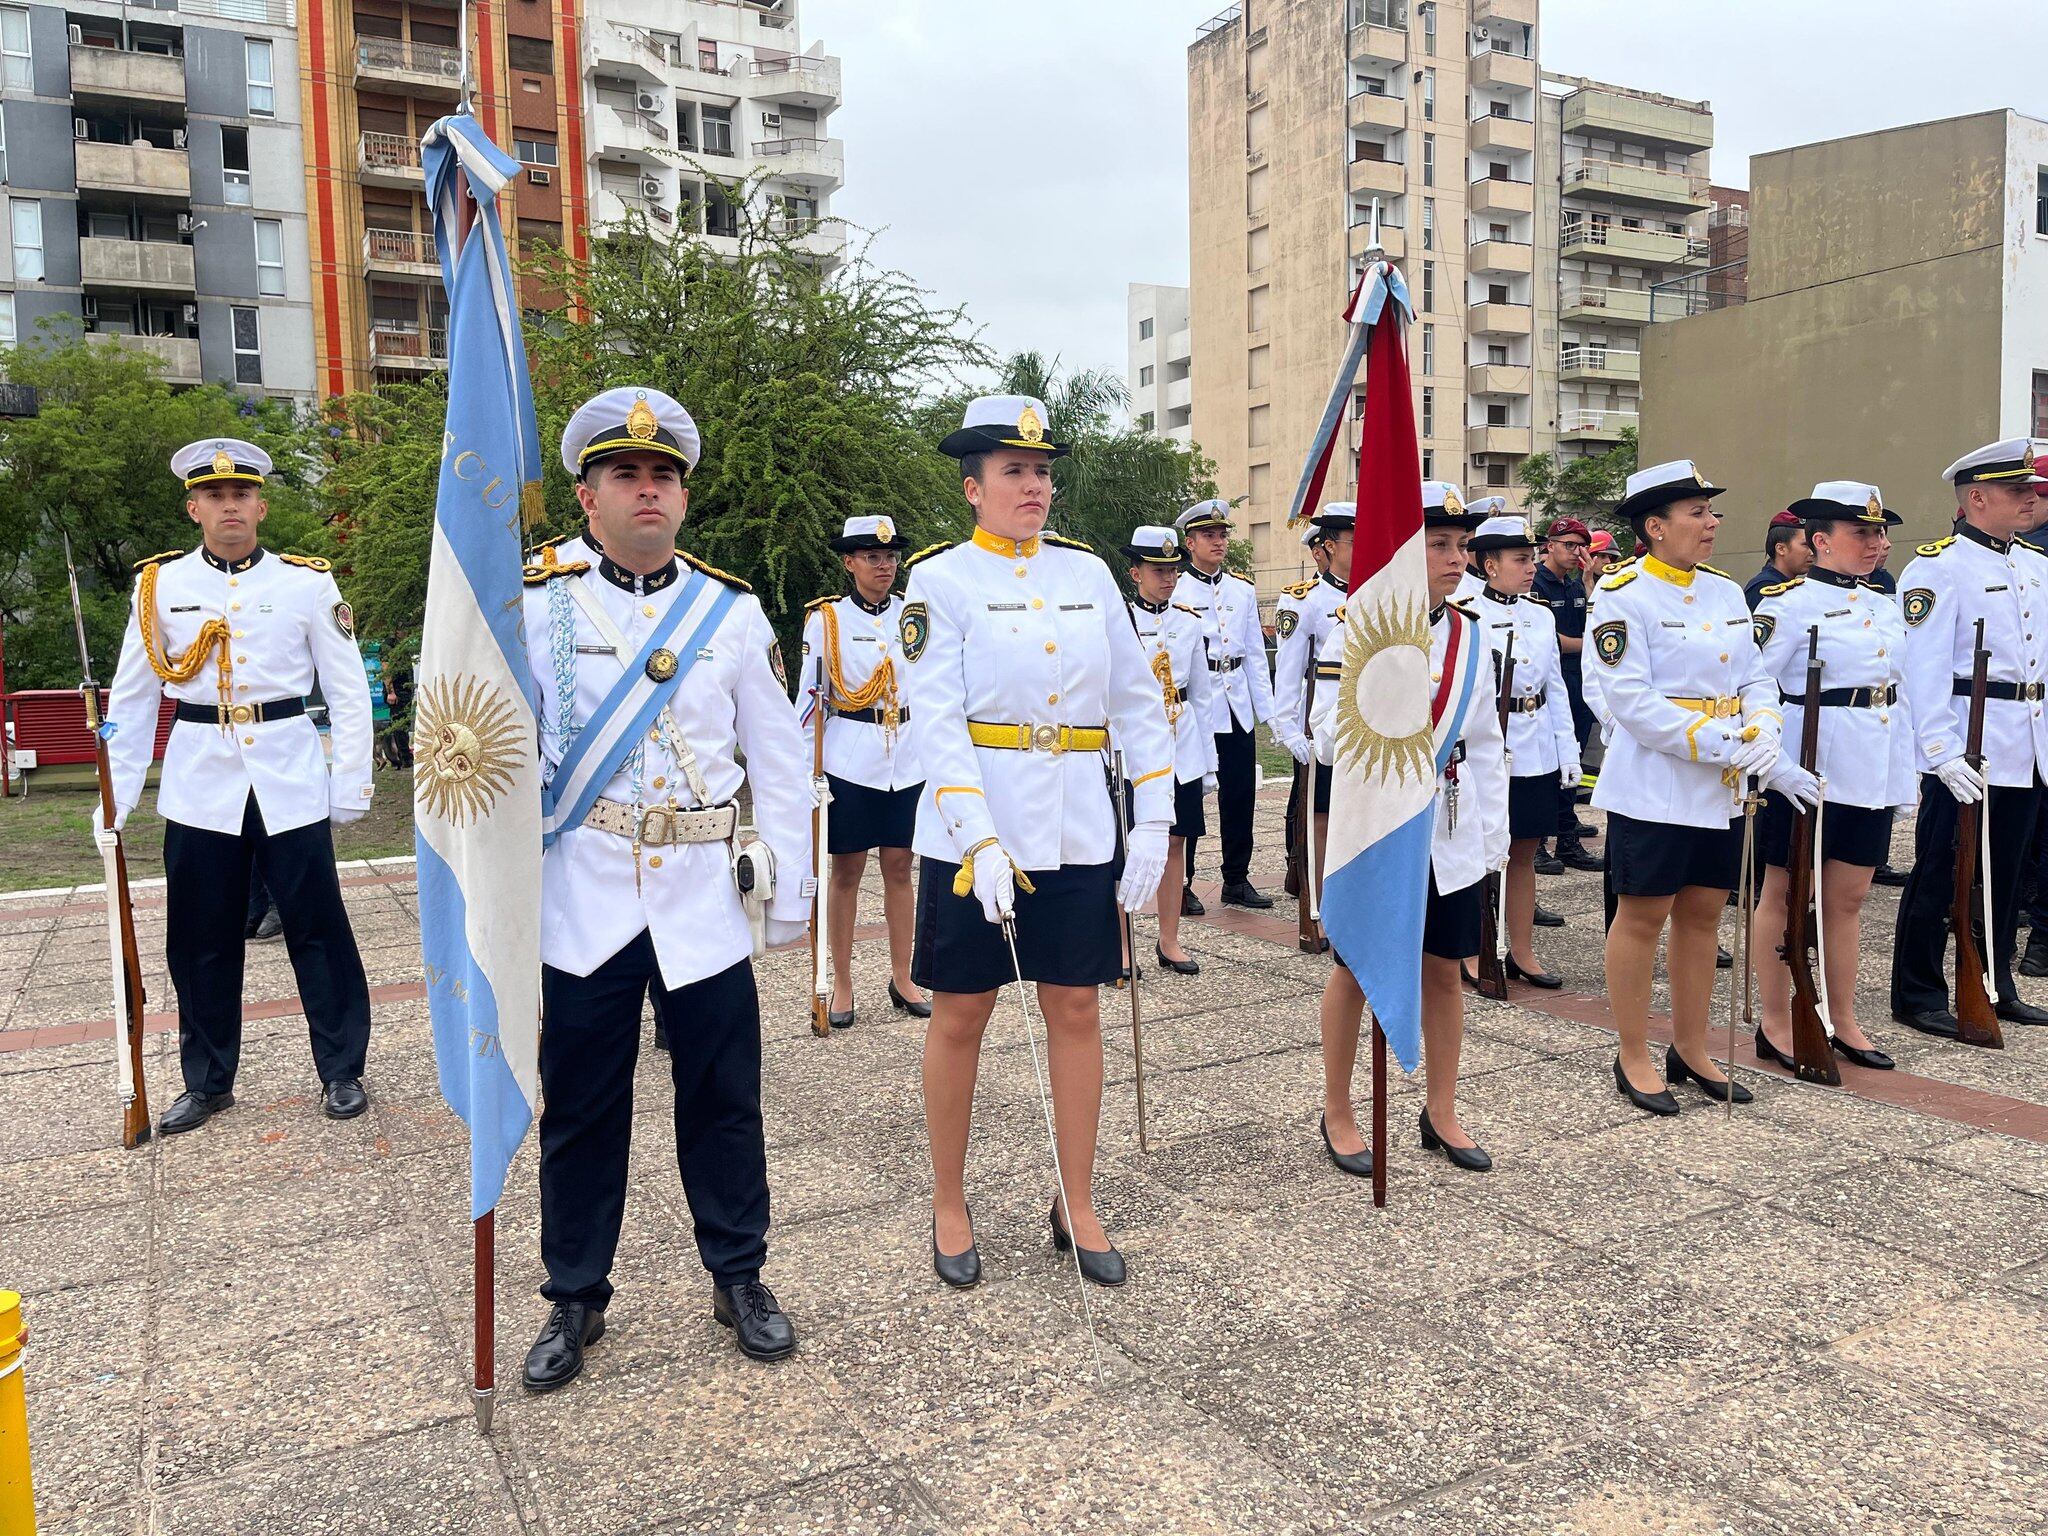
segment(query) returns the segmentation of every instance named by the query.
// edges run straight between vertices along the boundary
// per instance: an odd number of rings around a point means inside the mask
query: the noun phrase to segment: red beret
[[[1554,518],[1545,530],[1545,538],[1556,538],[1573,535],[1590,540],[1591,535],[1588,526],[1581,520],[1567,516]]]

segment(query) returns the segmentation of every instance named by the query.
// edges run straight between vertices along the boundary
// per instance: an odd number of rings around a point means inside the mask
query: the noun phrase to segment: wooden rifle
[[[1309,763],[1295,763],[1291,795],[1295,809],[1296,838],[1289,849],[1289,861],[1297,881],[1297,910],[1298,948],[1302,953],[1321,953],[1323,945],[1315,910],[1314,871],[1312,855],[1314,832],[1314,783],[1317,767],[1312,753]],[[1305,727],[1312,718],[1316,679],[1314,650],[1310,651],[1301,718]]]
[[[1972,918],[1971,893],[1979,874],[1978,861],[1989,791],[1987,779],[1984,799],[1958,806],[1955,880],[1950,907],[1950,925],[1956,948],[1956,1013],[1962,1042],[1992,1048],[2003,1048],[2002,1030],[1986,983],[1987,973]],[[1965,761],[1982,776],[1984,761],[1982,746],[1990,657],[1984,643],[1984,620],[1976,621],[1967,727]],[[1983,940],[1985,947],[1995,946],[1997,940],[1987,920]],[[1982,872],[1988,895],[1989,875],[1988,869]]]
[[[1507,977],[1501,947],[1505,936],[1501,931],[1500,917],[1504,901],[1504,872],[1496,871],[1486,875],[1481,918],[1481,949],[1476,989],[1480,995],[1495,1000],[1506,1000],[1508,994]],[[1512,753],[1506,746],[1515,667],[1514,635],[1511,630],[1497,663],[1498,685],[1495,705],[1510,775],[1512,771]]]
[[[1792,1054],[1798,1079],[1834,1085],[1842,1081],[1829,1040],[1828,1022],[1823,1015],[1813,953],[1819,919],[1814,910],[1821,853],[1818,845],[1819,818],[1816,811],[1800,810],[1793,820],[1787,870],[1786,926],[1781,954],[1791,976]],[[1801,767],[1810,774],[1817,773],[1823,665],[1818,655],[1819,625],[1811,626],[1802,721]]]

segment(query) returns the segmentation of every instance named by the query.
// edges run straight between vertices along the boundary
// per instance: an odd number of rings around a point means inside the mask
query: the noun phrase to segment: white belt
[[[732,838],[738,826],[738,807],[732,803],[706,808],[639,807],[599,797],[584,820],[586,825],[651,846],[721,842]]]

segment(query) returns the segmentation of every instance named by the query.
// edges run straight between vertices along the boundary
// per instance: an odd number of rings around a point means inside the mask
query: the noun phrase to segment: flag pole
[[[1373,1204],[1377,1208],[1384,1208],[1387,1202],[1387,1080],[1386,1061],[1387,1041],[1376,1017],[1373,1024],[1372,1165]]]

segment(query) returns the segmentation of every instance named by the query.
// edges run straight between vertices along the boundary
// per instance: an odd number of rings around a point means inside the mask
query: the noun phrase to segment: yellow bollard
[[[23,1375],[26,1338],[18,1292],[0,1290],[0,1536],[32,1536],[35,1528]]]

